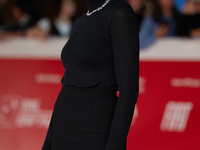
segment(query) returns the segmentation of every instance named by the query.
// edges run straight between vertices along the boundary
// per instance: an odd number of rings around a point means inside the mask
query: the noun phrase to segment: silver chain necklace
[[[91,12],[89,12],[89,9],[86,14],[88,16],[89,16],[94,13],[100,10],[109,3],[110,0],[106,0],[104,4],[100,7],[99,7]]]

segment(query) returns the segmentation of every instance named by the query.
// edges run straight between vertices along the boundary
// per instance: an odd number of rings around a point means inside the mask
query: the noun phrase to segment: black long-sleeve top
[[[130,127],[135,105],[137,101],[139,89],[139,26],[132,8],[128,3],[122,0],[111,0],[105,7],[89,16],[83,15],[74,22],[69,40],[67,42],[63,48],[61,54],[62,63],[65,69],[65,73],[61,81],[62,84],[71,86],[80,87],[107,86],[118,85],[119,94],[110,130],[109,136],[105,150],[125,150],[127,135]],[[103,4],[106,0],[88,0],[90,12]],[[48,133],[50,137],[50,128]]]

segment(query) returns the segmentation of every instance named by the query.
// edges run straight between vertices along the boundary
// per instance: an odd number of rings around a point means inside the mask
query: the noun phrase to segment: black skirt
[[[104,150],[108,139],[111,124],[114,113],[115,108],[117,101],[116,91],[116,87],[102,88],[97,87],[81,88],[66,86],[62,86],[61,90],[57,98],[54,108],[52,116],[52,120],[51,130],[49,134],[50,143],[50,149],[53,150]]]

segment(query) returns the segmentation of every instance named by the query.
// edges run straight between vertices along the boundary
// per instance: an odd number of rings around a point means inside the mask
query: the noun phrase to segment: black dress
[[[139,26],[134,13],[130,5],[126,2],[122,0],[110,0],[110,2],[101,10],[94,13],[89,16],[83,15],[74,22],[69,40],[62,49],[61,56],[62,63],[65,68],[65,73],[61,81],[62,87],[55,104],[49,127],[42,150],[126,150],[127,137],[131,123],[136,102],[138,97],[139,87]],[[106,0],[88,0],[90,12],[103,4]],[[116,90],[119,90],[119,99],[116,95]]]

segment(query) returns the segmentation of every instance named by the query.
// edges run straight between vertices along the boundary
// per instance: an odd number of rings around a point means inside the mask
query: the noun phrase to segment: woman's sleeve
[[[42,150],[51,150],[51,140],[52,130],[53,124],[54,112],[53,112],[51,117],[48,129],[45,140],[42,147]]]
[[[134,13],[131,6],[127,3],[117,7],[113,12],[111,19],[109,28],[112,40],[113,55],[114,59],[114,63],[116,78],[118,85],[119,95],[111,125],[109,137],[106,145],[105,150],[126,150],[126,141],[133,115],[138,96],[139,90],[139,26]]]

